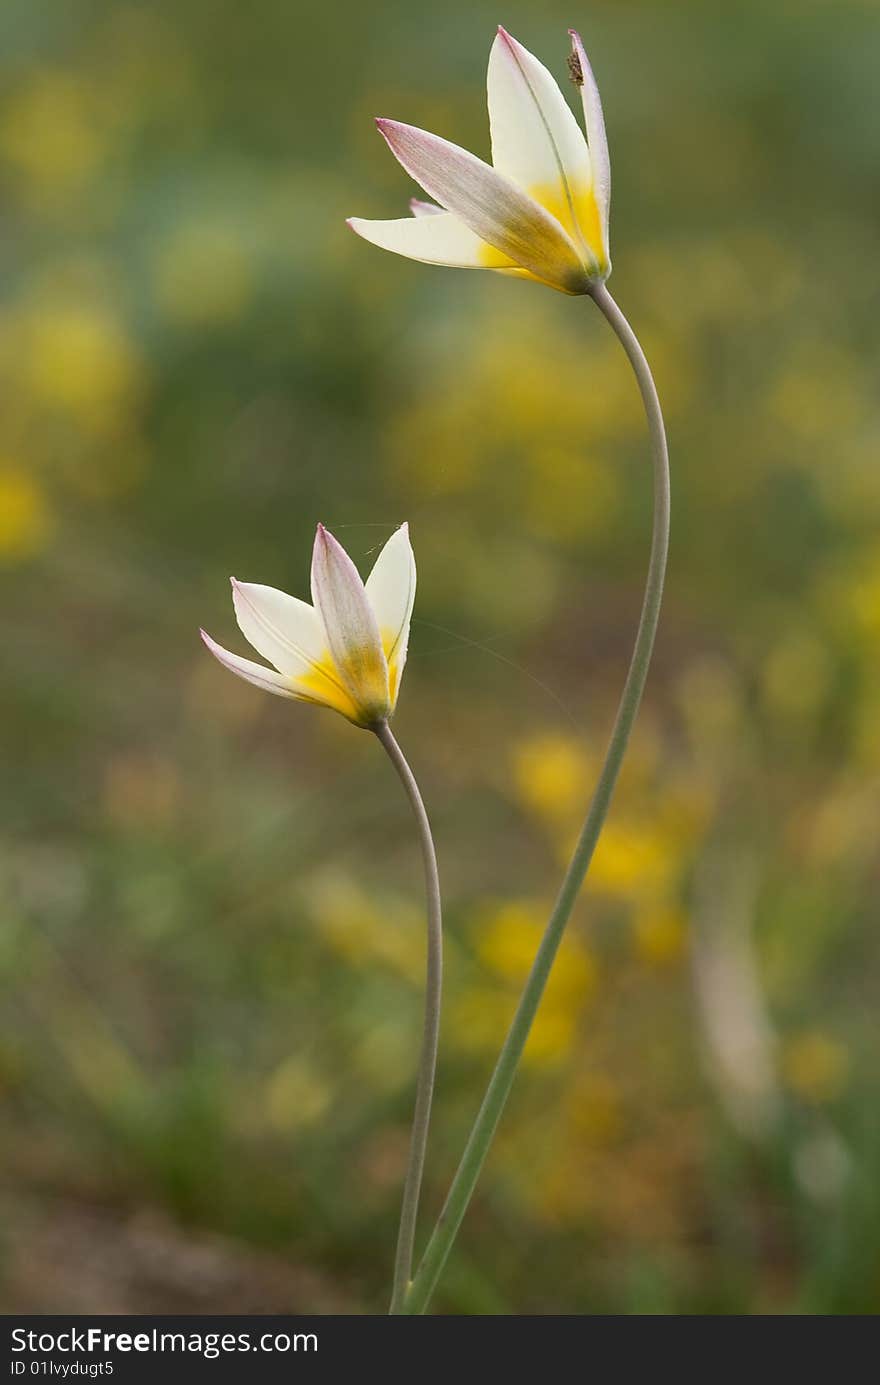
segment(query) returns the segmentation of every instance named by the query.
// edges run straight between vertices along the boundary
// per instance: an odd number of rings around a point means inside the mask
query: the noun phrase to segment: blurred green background
[[[621,350],[591,305],[496,276],[428,268],[385,255],[347,232],[345,215],[400,216],[413,189],[372,127],[376,113],[428,127],[486,156],[485,62],[499,19],[563,79],[569,24],[581,28],[603,92],[613,156],[612,289],[644,340],[667,411],[674,475],[674,531],[668,594],[646,705],[610,821],[480,1188],[435,1305],[459,1313],[871,1313],[880,1309],[880,1120],[876,1027],[880,790],[880,504],[877,292],[880,12],[876,0],[543,3],[337,4],[6,0],[1,12],[0,515],[3,772],[0,1088],[3,1104],[0,1284],[6,1312],[385,1311],[420,1028],[423,910],[417,845],[400,788],[376,744],[337,717],[268,698],[225,674],[198,644],[197,626],[244,653],[229,601],[228,573],[306,595],[313,526],[322,519],[365,570],[390,531],[409,518],[420,572],[415,624],[396,727],[432,810],[446,894],[449,979],[424,1213],[439,1209],[595,778],[625,669],[646,566],[650,497],[644,420]]]

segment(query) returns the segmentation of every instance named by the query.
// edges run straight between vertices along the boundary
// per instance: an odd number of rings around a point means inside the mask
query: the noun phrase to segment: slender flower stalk
[[[634,371],[644,405],[650,433],[654,482],[653,534],[647,581],[635,644],[603,767],[579,838],[523,992],[445,1204],[414,1279],[403,1310],[408,1314],[422,1314],[426,1309],[466,1211],[502,1113],[567,924],[585,878],[604,823],[642,697],[659,619],[668,548],[670,505],[668,454],[661,408],[650,369],[635,334],[604,284],[594,287],[593,298],[619,338]]]
[[[425,1016],[408,1166],[404,1189],[395,1263],[390,1314],[401,1313],[411,1278],[418,1206],[425,1159],[435,1077],[440,1024],[442,981],[442,922],[440,889],[436,855],[430,824],[417,782],[388,724],[384,722],[376,728],[376,733],[400,778],[418,826],[424,868],[428,921]]]
[[[569,295],[591,296],[619,339],[636,377],[649,425],[654,475],[653,535],[646,588],[636,640],[603,767],[579,839],[445,1205],[402,1308],[407,1315],[424,1312],[464,1216],[501,1115],[566,926],[589,867],[609,806],[643,693],[658,622],[667,557],[670,507],[668,457],[663,418],[650,369],[635,334],[605,286],[611,267],[609,243],[610,159],[599,91],[580,36],[570,29],[569,71],[583,101],[584,134],[548,69],[501,27],[490,52],[487,87],[492,153],[491,165],[435,135],[395,121],[377,120],[378,127],[398,161],[434,201],[411,201],[412,217],[390,221],[349,220],[350,227],[371,243],[416,260],[459,268],[482,268],[538,282]]]
[[[202,639],[220,663],[241,678],[275,695],[336,710],[356,726],[374,732],[398,773],[415,816],[423,858],[427,899],[427,952],[426,1007],[409,1164],[405,1182],[394,1275],[391,1311],[400,1313],[410,1281],[418,1205],[425,1156],[438,1049],[442,976],[442,929],[438,869],[429,821],[416,780],[388,724],[395,708],[406,659],[417,572],[405,523],[387,541],[365,583],[340,543],[320,524],[317,529],[312,556],[311,582],[313,605],[274,588],[232,580],[234,609],[242,633],[273,669],[227,651],[202,630]]]

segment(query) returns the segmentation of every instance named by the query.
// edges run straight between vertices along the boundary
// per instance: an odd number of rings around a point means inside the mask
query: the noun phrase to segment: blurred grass
[[[421,584],[398,726],[432,809],[445,883],[449,938],[448,1003],[426,1209],[441,1201],[582,812],[619,690],[640,597],[648,521],[643,420],[619,350],[589,306],[490,277],[430,269],[382,255],[349,236],[345,215],[394,215],[411,191],[370,122],[393,114],[485,152],[484,66],[497,14],[452,0],[441,22],[406,4],[311,6],[260,0],[248,7],[8,0],[2,11],[0,423],[4,774],[1,1070],[5,1183],[50,1223],[61,1205],[120,1233],[141,1215],[164,1218],[179,1239],[222,1236],[245,1263],[258,1249],[319,1273],[292,1279],[293,1308],[383,1310],[406,1143],[420,1005],[421,901],[417,853],[403,802],[373,744],[340,721],[258,696],[210,664],[194,636],[199,623],[234,643],[228,572],[304,593],[314,522],[326,521],[363,566],[397,522],[411,520]],[[673,557],[661,641],[637,740],[578,917],[437,1308],[456,1312],[855,1313],[880,1307],[880,1137],[872,1002],[877,980],[880,632],[876,267],[878,8],[869,2],[601,4],[510,4],[503,22],[562,76],[567,24],[581,27],[601,83],[614,155],[613,289],[645,341],[668,413],[675,488]],[[9,1230],[0,1275],[17,1309],[99,1311],[115,1298],[23,1278],[23,1253]]]

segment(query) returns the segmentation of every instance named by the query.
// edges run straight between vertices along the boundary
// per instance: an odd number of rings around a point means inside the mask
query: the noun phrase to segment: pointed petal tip
[[[399,123],[388,118],[380,117],[375,117],[375,124],[377,129],[384,139],[393,153],[395,153],[392,132]]]
[[[417,128],[397,120],[378,116],[375,120],[376,126],[389,145],[394,148],[393,141],[398,132],[405,132],[412,131]]]
[[[514,36],[501,25],[497,27],[496,39],[493,42],[493,49],[501,45],[507,52],[509,56],[515,59],[518,51],[523,51],[522,46],[514,37]]]
[[[316,553],[319,549],[322,553],[329,553],[336,549],[341,549],[342,547],[329,530],[322,522],[318,522],[316,528],[314,548]]]

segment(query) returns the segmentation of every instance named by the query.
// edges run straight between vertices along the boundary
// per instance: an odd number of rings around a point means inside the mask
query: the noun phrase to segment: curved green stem
[[[577,844],[522,995],[445,1204],[402,1308],[407,1315],[424,1313],[462,1221],[508,1097],[516,1071],[569,918],[587,872],[604,823],[644,689],[660,612],[668,547],[670,508],[668,455],[662,412],[650,369],[635,334],[603,283],[594,289],[591,295],[618,337],[634,371],[646,413],[650,433],[654,481],[654,514],[652,543],[646,588],[634,649],[601,774]]]
[[[374,728],[402,782],[418,826],[426,886],[428,932],[425,1016],[408,1166],[404,1187],[395,1263],[393,1288],[390,1314],[400,1314],[410,1282],[418,1207],[425,1157],[433,1093],[439,1037],[442,982],[442,931],[441,902],[437,861],[429,820],[416,780],[386,721]]]

